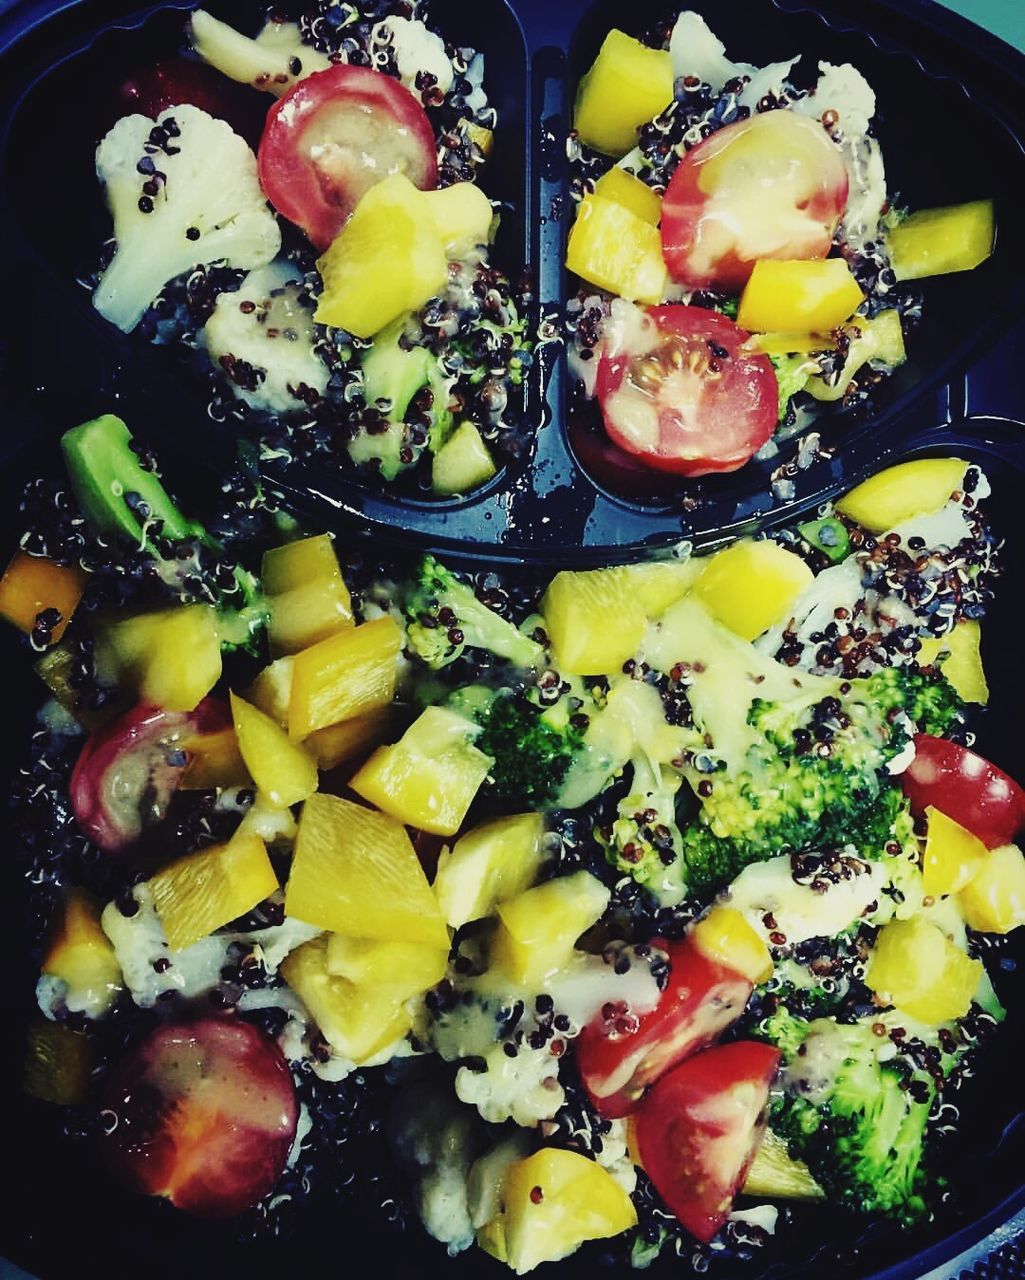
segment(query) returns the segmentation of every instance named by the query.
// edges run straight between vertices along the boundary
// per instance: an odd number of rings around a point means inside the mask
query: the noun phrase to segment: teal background
[[[940,0],[944,5],[1025,51],[1025,0]],[[0,1280],[33,1280],[25,1272],[0,1258]]]

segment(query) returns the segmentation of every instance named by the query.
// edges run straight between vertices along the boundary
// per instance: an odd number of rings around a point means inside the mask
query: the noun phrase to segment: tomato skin
[[[663,204],[661,225],[664,259],[673,279],[692,288],[714,288],[736,293],[744,287],[758,258],[793,260],[826,257],[849,195],[849,176],[842,156],[820,125],[786,110],[761,113],[718,130],[686,154],[669,183]]]
[[[622,1022],[622,1010],[609,1010],[610,1018],[600,1015],[584,1028],[576,1043],[577,1065],[586,1089],[596,1110],[607,1119],[621,1118],[637,1108],[646,1089],[687,1056],[704,1048],[741,1015],[754,988],[750,981],[738,973],[708,958],[690,940],[664,945],[670,964],[669,980],[655,1009],[628,1019],[636,1028],[624,1034],[617,1022]]]
[[[266,114],[266,98],[251,88],[235,83],[206,64],[179,57],[172,57],[138,68],[118,86],[116,112],[117,117],[132,113],[140,113],[155,119],[166,109],[181,104],[194,105],[214,117],[226,120],[233,129],[253,145],[259,138]]]
[[[738,1041],[710,1048],[686,1060],[658,1082],[645,1099],[634,1120],[635,1141],[642,1165],[658,1192],[682,1225],[698,1240],[708,1244],[724,1224],[755,1155],[764,1127],[769,1090],[777,1072],[781,1056],[776,1048],[756,1041]]]
[[[639,341],[649,344],[647,349],[619,350],[606,346],[601,353],[596,384],[606,429],[612,442],[654,469],[691,477],[737,470],[771,439],[778,420],[778,386],[770,358],[762,353],[743,349],[750,335],[719,312],[680,304],[668,304],[645,309],[651,323]]]
[[[1011,843],[1025,824],[1025,790],[1005,773],[976,753],[953,742],[926,734],[919,734],[914,739],[915,759],[899,779],[915,816],[922,816],[929,805],[935,807],[976,836],[990,849]]]
[[[138,705],[93,732],[84,744],[73,769],[69,786],[69,799],[76,821],[90,840],[107,853],[118,854],[130,849],[148,828],[163,818],[184,774],[188,756],[176,746],[187,736],[214,733],[232,723],[224,703],[207,697],[191,713],[171,712],[152,706]]]
[[[277,211],[303,229],[318,249],[326,249],[338,235],[366,188],[389,174],[402,171],[422,190],[432,189],[437,183],[436,143],[433,129],[420,102],[398,80],[369,68],[340,64],[304,78],[270,108],[258,153],[259,179],[266,195]],[[324,160],[314,158],[313,150],[331,152],[332,112],[350,138],[371,130],[380,150],[389,149],[391,154],[357,157],[344,140],[337,146],[336,171],[330,172],[331,154]]]

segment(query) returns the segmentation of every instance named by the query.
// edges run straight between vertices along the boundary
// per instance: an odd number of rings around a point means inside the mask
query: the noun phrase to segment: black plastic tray
[[[923,429],[945,426],[963,416],[965,391],[988,385],[972,361],[1012,319],[1025,277],[1025,242],[1011,230],[1025,176],[1025,57],[926,0],[867,0],[854,8],[843,0],[748,0],[728,6],[693,0],[735,57],[762,62],[802,52],[809,63],[852,61],[878,92],[879,131],[892,191],[914,208],[992,195],[1007,227],[991,261],[972,273],[928,282],[924,324],[911,340],[909,362],[881,388],[870,416],[858,422],[835,412],[821,423],[823,442],[838,453],[798,474],[794,498],[780,503],[770,496],[769,471],[790,456],[792,444],[770,463],[688,485],[697,507],[684,511],[679,495],[644,504],[611,496],[582,468],[568,440],[566,355],[558,342],[542,345],[531,386],[529,416],[537,428],[535,449],[472,496],[440,502],[402,499],[325,466],[267,470],[294,504],[323,520],[350,521],[378,535],[474,557],[568,564],[634,557],[690,539],[705,546],[836,491],[848,474]],[[233,451],[234,433],[208,419],[205,390],[175,367],[172,357],[118,332],[99,318],[75,278],[109,230],[91,164],[107,86],[140,62],[175,49],[189,1],[139,9],[129,0],[27,0],[0,17],[0,52],[8,45],[10,105],[0,137],[0,215],[9,249],[3,273],[16,355],[12,363],[34,406],[43,394],[57,422],[118,403],[136,431],[216,465]],[[496,253],[514,269],[525,261],[535,282],[539,318],[558,319],[565,298],[564,243],[572,213],[564,144],[575,84],[612,24],[640,34],[671,8],[664,0],[638,0],[625,11],[610,0],[434,1],[440,25],[483,50],[500,124],[495,155],[483,178],[488,193],[510,204]],[[253,25],[253,7],[244,0],[214,0],[211,9],[242,26]],[[1017,397],[1008,416],[1025,416]]]

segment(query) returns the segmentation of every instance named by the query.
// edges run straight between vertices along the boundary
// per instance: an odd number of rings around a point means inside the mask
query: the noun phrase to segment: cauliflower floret
[[[637,1186],[637,1169],[630,1155],[628,1139],[628,1128],[625,1120],[618,1119],[610,1122],[611,1127],[608,1132],[602,1136],[601,1150],[596,1152],[595,1157],[598,1164],[607,1170],[628,1195],[632,1195]]]
[[[248,273],[237,291],[220,293],[211,316],[200,336],[213,363],[225,370],[235,395],[253,408],[271,413],[285,413],[305,407],[304,390],[324,395],[330,374],[327,367],[314,350],[315,331],[311,307],[303,290],[301,272],[291,263],[278,260]]]
[[[490,1123],[502,1123],[510,1119],[522,1127],[534,1127],[544,1120],[552,1120],[565,1101],[565,1093],[558,1079],[558,1060],[547,1047],[533,1049],[525,1044],[513,1045],[515,1056],[510,1056],[506,1048],[512,1042],[502,1042],[495,1045],[476,1063],[461,1067],[456,1075],[455,1090],[461,1101],[476,1106],[482,1117]]]
[[[399,76],[403,84],[413,92],[418,93],[416,81],[418,76],[424,73],[434,76],[437,89],[447,94],[454,83],[454,70],[442,39],[428,29],[421,20],[390,15],[375,26],[372,35],[372,47],[375,52],[390,48],[394,51]]]
[[[279,96],[289,91],[297,81],[332,65],[327,55],[303,42],[298,23],[268,21],[253,40],[200,8],[190,18],[189,34],[193,47],[203,60],[233,80]]]
[[[135,328],[146,309],[170,280],[197,267],[217,262],[246,270],[269,264],[281,246],[280,228],[260,188],[255,154],[228,124],[189,104],[165,109],[156,120],[136,114],[119,120],[97,147],[96,166],[113,217],[116,251],[93,296],[94,307],[125,333]]]

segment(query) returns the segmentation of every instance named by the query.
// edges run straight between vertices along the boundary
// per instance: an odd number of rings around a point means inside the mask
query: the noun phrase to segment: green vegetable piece
[[[830,516],[803,523],[797,527],[800,534],[811,546],[820,551],[833,563],[838,563],[847,557],[851,549],[848,531],[842,522],[835,517]]]

